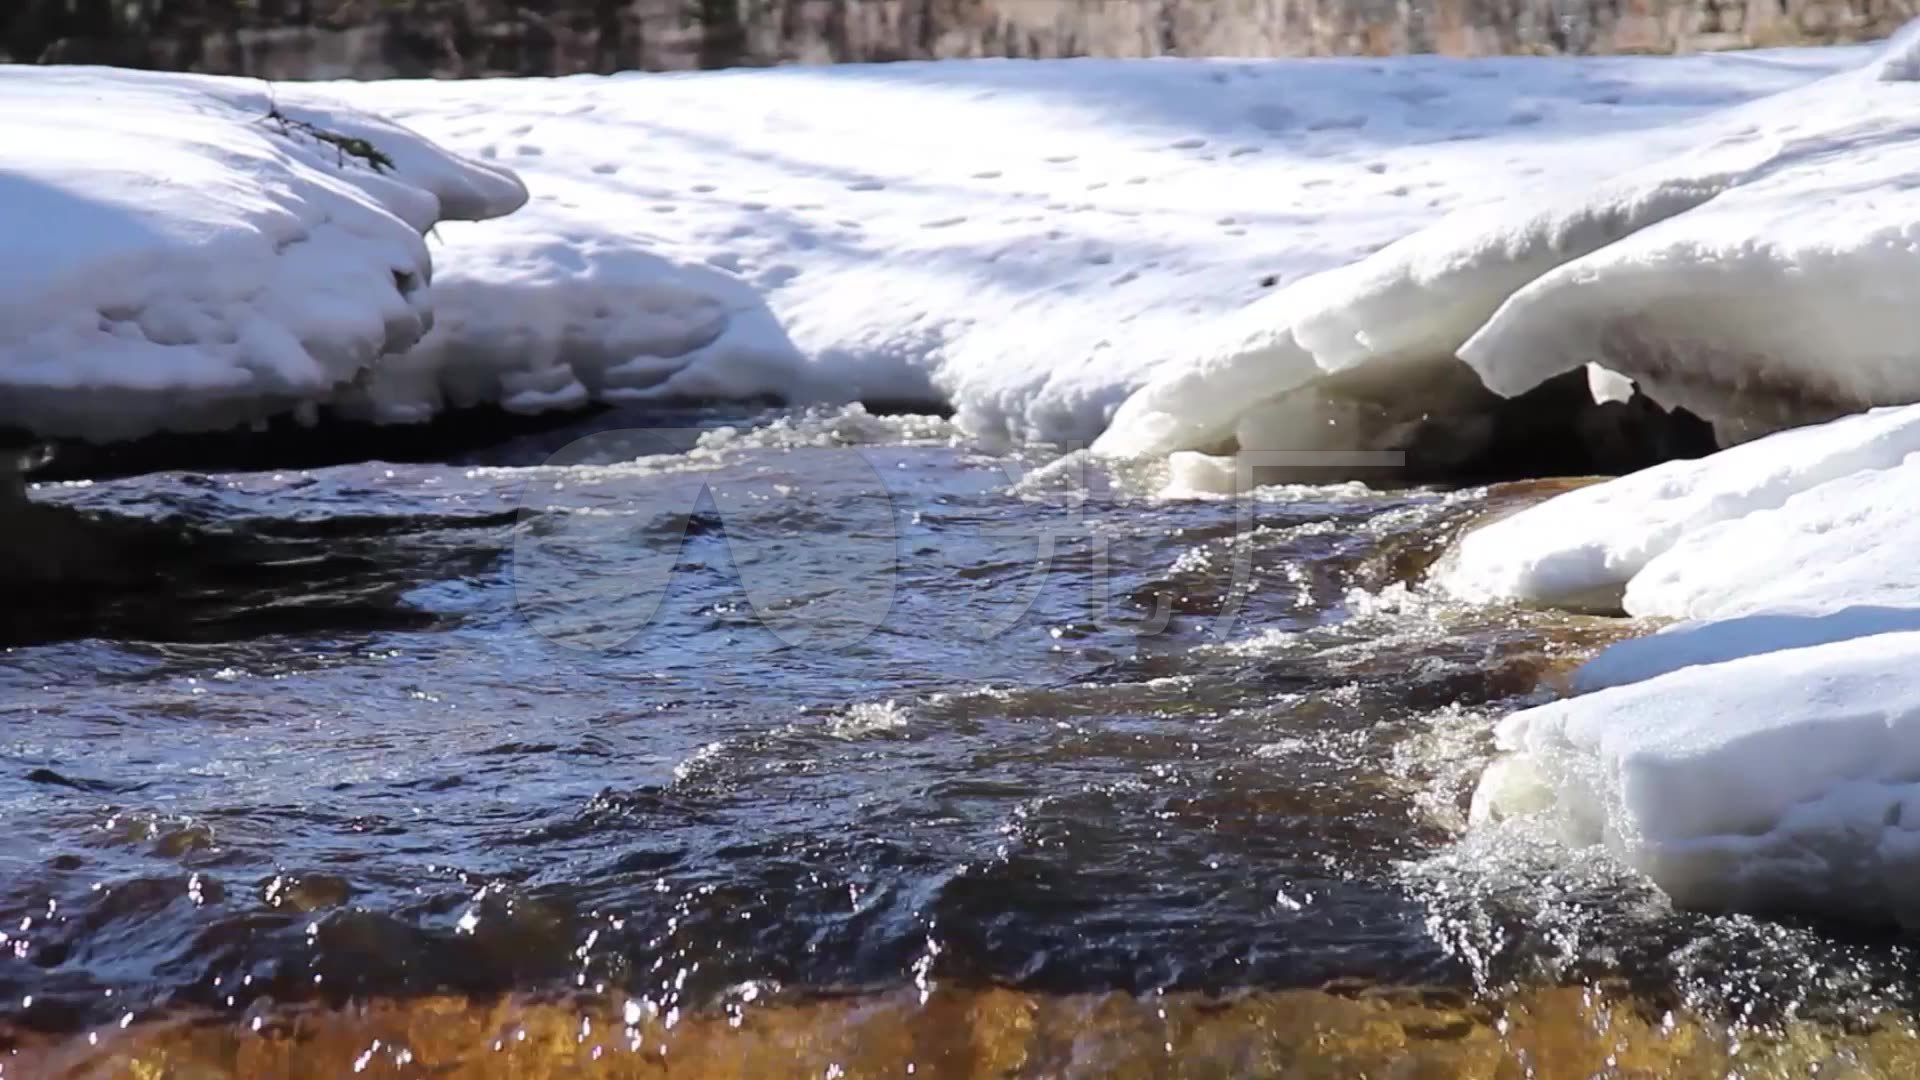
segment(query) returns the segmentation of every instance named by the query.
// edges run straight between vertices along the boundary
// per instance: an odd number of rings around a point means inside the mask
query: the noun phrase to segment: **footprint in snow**
[[[847,190],[859,192],[884,190],[886,186],[885,182],[877,179],[867,178],[851,182],[846,185]]]
[[[593,165],[591,171],[600,175],[611,175],[617,173],[621,168],[620,164],[609,162],[605,162]]]
[[[1368,119],[1364,114],[1349,114],[1347,115],[1323,116],[1308,122],[1306,126],[1309,131],[1352,130],[1366,126]]]
[[[923,223],[923,228],[932,229],[938,229],[952,227],[963,223],[968,219],[962,215],[948,218],[937,219]]]
[[[971,179],[986,180],[998,179],[1004,174],[999,170],[986,170],[971,174]]]
[[[1272,104],[1258,104],[1248,110],[1247,118],[1253,125],[1269,132],[1277,133],[1293,127],[1296,117],[1293,111],[1283,106]]]
[[[790,265],[781,264],[770,267],[756,277],[755,284],[759,287],[765,289],[775,289],[781,287],[800,275],[800,270]]]
[[[1206,145],[1207,140],[1199,137],[1190,137],[1181,139],[1169,144],[1169,149],[1182,150],[1198,149]]]

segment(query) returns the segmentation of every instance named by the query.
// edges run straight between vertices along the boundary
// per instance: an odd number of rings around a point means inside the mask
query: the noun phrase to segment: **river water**
[[[1551,482],[1458,491],[1274,484],[1237,499],[1157,499],[1154,475],[1111,474],[1061,449],[977,446],[937,419],[852,412],[621,415],[453,462],[44,484],[33,495],[46,513],[107,515],[52,546],[94,552],[86,583],[28,591],[0,619],[0,931],[0,1076],[653,1076],[1722,1075],[1898,1075],[1913,1059],[1914,953],[1902,940],[1852,929],[1676,911],[1600,854],[1567,852],[1522,827],[1468,833],[1463,808],[1499,715],[1556,693],[1572,665],[1633,627],[1614,619],[1456,607],[1423,592],[1421,574],[1474,519],[1544,497]]]

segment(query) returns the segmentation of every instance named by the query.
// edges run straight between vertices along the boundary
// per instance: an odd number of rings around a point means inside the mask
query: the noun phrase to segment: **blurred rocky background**
[[[11,61],[108,64],[294,79],[531,75],[957,57],[1382,55],[1415,52],[1456,54],[1665,52],[1856,40],[1882,36],[1920,10],[1920,0],[0,0],[0,48]]]

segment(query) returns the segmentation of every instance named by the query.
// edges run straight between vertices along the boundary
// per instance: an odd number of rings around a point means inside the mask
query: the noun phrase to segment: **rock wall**
[[[15,60],[116,64],[293,79],[562,74],[636,69],[667,70],[720,66],[993,56],[1324,55],[1665,52],[1870,38],[1885,34],[1920,10],[1920,0],[14,0],[0,5],[0,49]]]

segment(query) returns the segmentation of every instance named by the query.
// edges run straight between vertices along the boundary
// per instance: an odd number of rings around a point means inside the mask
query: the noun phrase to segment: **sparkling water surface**
[[[1009,990],[1045,998],[1411,989],[1468,1004],[1569,985],[1713,1018],[1735,1032],[1912,1008],[1914,956],[1900,939],[1859,930],[1680,912],[1597,853],[1570,853],[1522,830],[1466,833],[1463,807],[1500,715],[1553,693],[1580,657],[1629,629],[1615,620],[1457,607],[1425,593],[1420,576],[1467,523],[1539,492],[1274,485],[1241,499],[1159,499],[1153,475],[1113,474],[1076,453],[977,446],[940,421],[840,412],[693,413],[626,429],[606,421],[443,465],[364,464],[302,472],[156,476],[39,488],[40,504],[114,515],[115,582],[30,597],[0,620],[0,1018],[12,1031],[70,1038],[186,1013],[249,1022],[298,1005],[586,993],[648,1018],[739,1017],[767,1005]]]

